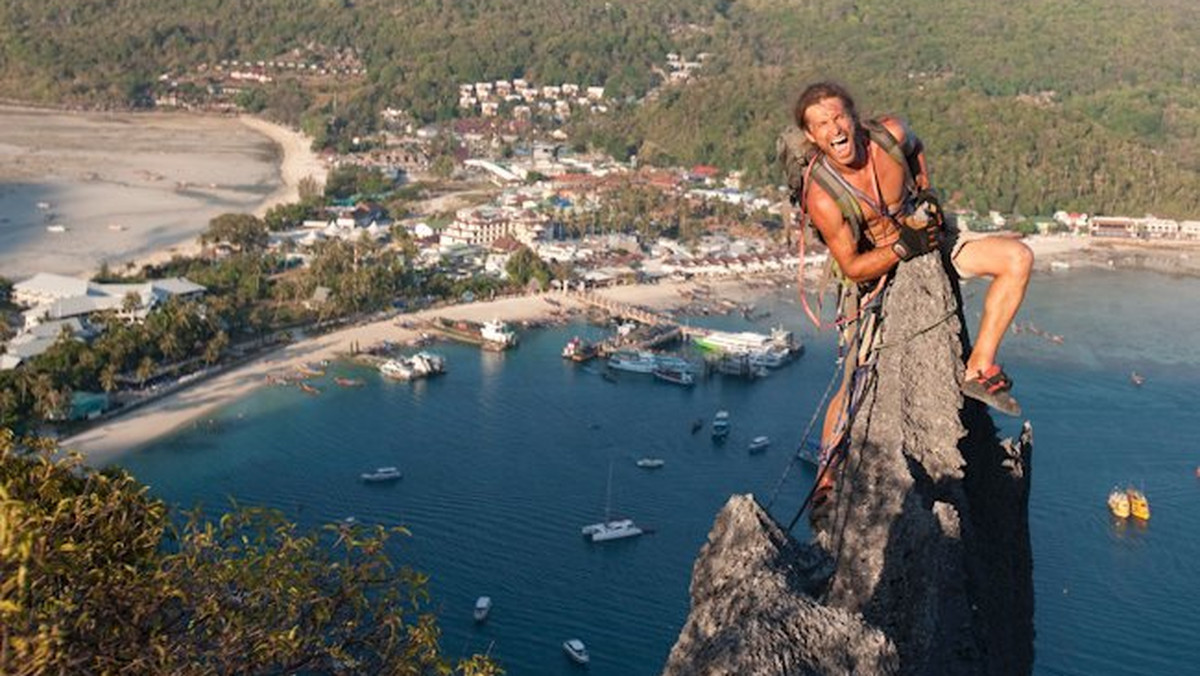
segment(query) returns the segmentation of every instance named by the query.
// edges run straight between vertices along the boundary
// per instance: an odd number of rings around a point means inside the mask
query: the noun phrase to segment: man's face
[[[857,158],[859,145],[855,137],[857,126],[853,114],[839,97],[829,97],[821,100],[804,111],[805,131],[806,137],[834,162],[844,166],[850,166]]]

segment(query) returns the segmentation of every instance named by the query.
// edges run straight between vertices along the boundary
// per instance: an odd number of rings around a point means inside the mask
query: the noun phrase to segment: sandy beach
[[[40,271],[82,276],[94,273],[104,261],[118,271],[128,264],[164,260],[174,254],[195,251],[196,239],[213,217],[228,212],[263,213],[273,205],[295,199],[300,181],[307,175],[324,181],[325,169],[301,133],[257,119],[170,113],[81,113],[0,106],[0,275],[17,280]]]
[[[172,431],[252,392],[265,384],[267,373],[294,372],[301,364],[348,355],[355,344],[364,348],[386,341],[408,344],[420,337],[420,329],[403,328],[398,322],[418,324],[438,317],[479,322],[500,319],[514,323],[545,320],[565,308],[583,309],[580,301],[555,293],[547,293],[450,306],[356,326],[299,341],[265,355],[249,363],[196,384],[62,441],[62,447],[81,452],[91,466],[104,466]],[[601,290],[600,294],[613,300],[659,309],[675,308],[684,302],[683,291],[696,288],[694,284],[686,282],[666,282],[658,284],[622,286]],[[745,302],[757,294],[743,280],[708,282],[714,297]]]

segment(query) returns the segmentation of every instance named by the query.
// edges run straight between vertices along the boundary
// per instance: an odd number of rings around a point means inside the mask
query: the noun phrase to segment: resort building
[[[456,212],[456,219],[441,232],[440,239],[442,244],[462,244],[488,246],[502,237],[509,236],[522,243],[529,245],[540,238],[549,219],[547,215],[520,208],[486,206],[462,209]]]

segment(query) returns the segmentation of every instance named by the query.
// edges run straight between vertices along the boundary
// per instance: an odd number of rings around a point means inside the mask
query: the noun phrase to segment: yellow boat
[[[1118,488],[1114,488],[1108,497],[1108,507],[1114,516],[1123,519],[1130,516],[1131,507],[1129,497],[1125,491]]]
[[[1138,519],[1147,520],[1151,517],[1148,502],[1143,492],[1135,488],[1131,487],[1126,490],[1128,498],[1130,512],[1132,516]]]

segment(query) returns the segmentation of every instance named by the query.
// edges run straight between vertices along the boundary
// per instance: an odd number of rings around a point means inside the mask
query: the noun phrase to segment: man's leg
[[[988,276],[993,279],[985,297],[982,317],[972,351],[966,362],[966,377],[971,378],[983,373],[993,366],[1000,343],[1023,300],[1033,264],[1033,253],[1026,245],[1014,239],[999,237],[985,237],[966,242],[954,258],[954,264],[964,277]]]

